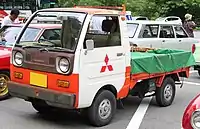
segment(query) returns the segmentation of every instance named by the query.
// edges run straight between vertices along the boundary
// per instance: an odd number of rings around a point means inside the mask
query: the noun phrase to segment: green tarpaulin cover
[[[132,74],[141,73],[160,73],[173,71],[178,69],[186,67],[195,65],[195,60],[193,55],[191,52],[178,50],[160,49],[156,49],[158,50],[150,50],[146,52],[131,52],[131,72]]]

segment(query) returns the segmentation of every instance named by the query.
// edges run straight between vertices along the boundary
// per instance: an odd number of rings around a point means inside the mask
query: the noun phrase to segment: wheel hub
[[[7,82],[10,80],[8,76],[3,74],[0,74],[0,96],[3,96],[7,94],[8,92]]]
[[[111,104],[109,100],[107,99],[106,99],[102,101],[99,106],[99,115],[102,119],[106,119],[110,116],[111,112]]]
[[[168,84],[165,88],[164,91],[164,98],[168,101],[172,98],[172,94],[173,90],[172,92],[172,86]]]

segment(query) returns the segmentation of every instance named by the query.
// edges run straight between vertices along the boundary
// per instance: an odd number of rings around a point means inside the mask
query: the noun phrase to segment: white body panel
[[[76,53],[75,63],[74,61],[75,66],[74,72],[78,72],[75,69],[79,69],[79,100],[78,104],[79,102],[78,108],[81,108],[88,107],[91,105],[94,98],[96,94],[103,86],[107,85],[111,85],[115,87],[118,92],[121,89],[124,84],[125,80],[125,74],[126,66],[130,66],[130,55],[128,51],[126,50],[130,51],[130,47],[128,43],[127,45],[128,39],[128,35],[126,34],[123,26],[127,26],[125,21],[120,21],[121,37],[121,46],[115,46],[107,47],[95,48],[92,50],[87,51],[86,49],[83,49],[83,45],[82,45],[85,37],[87,28],[90,20],[92,17],[92,15],[88,15],[85,22],[79,42]],[[100,72],[103,66],[107,66],[111,64],[113,70],[109,71],[108,67],[106,67],[105,72]],[[107,55],[109,59],[107,65],[106,64],[105,61],[106,55]],[[121,56],[117,56],[117,53],[123,53],[123,55]],[[80,57],[79,55],[78,53],[80,53]]]

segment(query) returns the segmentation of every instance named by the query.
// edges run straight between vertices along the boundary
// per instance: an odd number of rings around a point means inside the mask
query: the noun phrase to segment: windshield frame
[[[60,12],[65,13],[63,12],[70,13],[76,13],[85,14],[84,18],[82,22],[83,22],[81,27],[80,30],[79,34],[78,35],[77,41],[75,45],[74,50],[71,50],[72,53],[75,53],[76,52],[79,41],[82,31],[83,27],[84,27],[85,21],[88,15],[88,14],[87,12],[71,11],[55,10],[39,10],[35,12],[29,17],[29,18],[24,25],[16,38],[15,42],[13,46],[14,47],[22,47],[22,45],[20,45],[20,41],[24,33],[29,26],[32,21],[38,13],[43,12]],[[67,48],[64,48],[62,49],[66,49],[66,53],[67,52],[70,52],[68,51],[67,50]]]

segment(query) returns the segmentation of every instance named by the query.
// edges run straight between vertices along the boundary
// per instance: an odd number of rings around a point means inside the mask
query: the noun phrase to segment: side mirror
[[[92,40],[86,40],[86,46],[87,50],[93,50],[94,48],[94,41]]]

